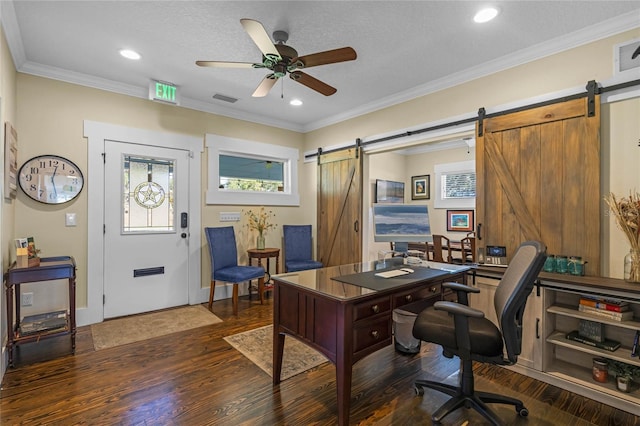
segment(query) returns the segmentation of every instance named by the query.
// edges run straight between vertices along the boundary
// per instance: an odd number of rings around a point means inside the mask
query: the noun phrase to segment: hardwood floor
[[[336,425],[335,367],[328,363],[286,380],[274,388],[268,375],[223,340],[226,336],[272,323],[271,298],[262,307],[258,301],[241,298],[238,317],[234,317],[230,300],[216,301],[212,311],[223,319],[222,323],[109,349],[94,351],[90,327],[79,327],[76,356],[71,356],[69,337],[21,346],[17,351],[17,367],[6,372],[0,393],[0,425],[50,424],[55,425],[87,424],[93,425]],[[442,357],[438,347],[423,343],[420,356],[407,356],[396,353],[391,345],[355,364],[352,391],[351,424],[368,425],[430,425],[430,414],[448,398],[428,389],[423,397],[415,396],[412,383],[416,378],[455,379],[459,363]],[[530,411],[529,418],[519,418],[512,408],[492,404],[496,413],[509,425],[639,425],[638,417],[496,366],[476,365],[476,389],[507,393],[523,400]],[[482,418],[472,410],[461,409],[446,418],[445,425],[472,425],[485,424]]]

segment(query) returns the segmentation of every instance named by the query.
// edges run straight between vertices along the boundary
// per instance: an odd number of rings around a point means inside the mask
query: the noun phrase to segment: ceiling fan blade
[[[278,79],[274,74],[269,74],[263,79],[252,95],[252,97],[263,97],[267,95],[273,86],[274,86]]]
[[[196,65],[203,67],[226,68],[256,68],[256,64],[243,62],[236,62],[214,61],[204,61],[200,60],[196,61]],[[262,64],[257,64],[260,65]]]
[[[347,61],[356,60],[357,55],[354,49],[350,47],[346,47],[337,49],[306,55],[296,58],[291,63],[301,62],[305,65],[299,68],[308,68],[320,65],[329,64]]]
[[[337,89],[307,74],[300,71],[295,71],[290,73],[290,78],[326,96],[330,96],[337,92]]]
[[[240,20],[243,27],[265,57],[279,59],[281,58],[279,53],[263,26],[259,21],[244,18]]]

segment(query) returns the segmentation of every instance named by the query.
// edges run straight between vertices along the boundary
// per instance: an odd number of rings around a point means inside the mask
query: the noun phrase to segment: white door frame
[[[190,190],[189,199],[189,209],[190,213],[188,242],[189,250],[188,280],[189,304],[203,303],[208,297],[208,290],[201,287],[201,158],[204,147],[203,138],[199,138],[180,134],[153,131],[84,120],[84,135],[87,139],[88,147],[88,155],[86,179],[86,187],[88,192],[87,269],[87,308],[76,308],[76,319],[78,326],[102,322],[104,318],[103,310],[104,264],[103,228],[104,220],[104,170],[103,153],[105,140],[110,140],[171,148],[187,149],[191,152],[189,175]]]

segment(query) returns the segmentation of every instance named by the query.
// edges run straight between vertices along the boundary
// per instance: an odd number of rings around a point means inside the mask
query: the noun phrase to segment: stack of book
[[[606,338],[601,341],[594,340],[587,337],[582,337],[577,329],[566,334],[566,339],[579,342],[587,345],[610,351],[615,351],[621,346],[620,342],[612,340]]]
[[[26,336],[46,332],[52,332],[60,330],[64,330],[67,326],[67,314],[66,310],[57,311],[27,316],[25,316],[22,320],[20,324],[19,332],[21,336]]]
[[[602,318],[604,318],[615,321],[624,321],[633,319],[633,314],[627,302],[618,301],[609,299],[596,299],[586,298],[582,297],[579,302],[579,311],[593,315]]]

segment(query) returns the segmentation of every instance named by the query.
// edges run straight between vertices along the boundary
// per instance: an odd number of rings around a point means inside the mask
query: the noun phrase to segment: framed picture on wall
[[[430,199],[430,175],[424,175],[420,176],[412,176],[412,200]]]
[[[473,231],[474,225],[474,210],[447,210],[447,231],[458,231],[469,232]]]
[[[376,203],[404,203],[404,182],[400,182],[378,179],[376,181],[376,198],[375,196]]]
[[[4,197],[8,199],[15,198],[17,193],[17,132],[9,122],[5,122],[5,156]]]

